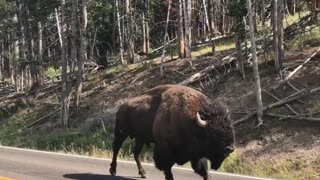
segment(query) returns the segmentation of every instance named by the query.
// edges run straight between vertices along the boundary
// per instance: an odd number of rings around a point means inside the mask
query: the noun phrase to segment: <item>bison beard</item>
[[[154,151],[154,158],[155,164],[158,169],[164,171],[166,180],[174,180],[171,170],[173,165],[176,163],[181,165],[190,161],[195,172],[202,176],[204,180],[208,179],[207,159],[211,160],[211,168],[217,170],[224,160],[234,149],[234,131],[230,121],[228,109],[223,104],[216,102],[212,102],[203,94],[193,89],[184,86],[176,85],[162,85],[145,92],[140,96],[131,99],[127,102],[121,105],[116,115],[115,136],[113,144],[113,158],[109,172],[113,175],[116,175],[117,156],[122,144],[127,137],[135,138],[135,146],[133,150],[134,157],[138,168],[138,172],[142,178],[146,178],[146,173],[141,164],[140,156],[143,145],[152,142],[155,144]]]

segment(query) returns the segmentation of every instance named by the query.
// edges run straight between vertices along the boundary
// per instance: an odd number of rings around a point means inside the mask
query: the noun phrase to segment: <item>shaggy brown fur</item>
[[[201,175],[206,180],[208,176],[205,157],[211,161],[212,169],[217,169],[232,150],[234,141],[234,132],[228,114],[228,110],[223,104],[216,102],[212,102],[203,94],[191,88],[178,85],[162,85],[144,92],[141,96],[131,99],[126,103],[121,106],[117,114],[115,132],[115,138],[113,146],[114,150],[113,162],[111,164],[110,173],[114,175],[116,171],[116,158],[119,150],[124,140],[129,136],[136,139],[136,146],[134,149],[134,154],[141,177],[146,177],[140,162],[140,154],[143,144],[151,142],[155,142],[154,157],[156,167],[164,172],[167,180],[173,180],[171,169],[174,163],[183,164],[190,161],[195,172]],[[208,127],[200,127],[197,123],[196,115],[198,111],[202,119],[208,121]]]

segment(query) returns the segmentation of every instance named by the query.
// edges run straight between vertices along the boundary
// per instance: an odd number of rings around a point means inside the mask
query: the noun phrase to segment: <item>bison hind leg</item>
[[[133,150],[134,158],[136,162],[138,169],[139,172],[138,172],[142,179],[143,178],[147,178],[146,173],[143,167],[142,168],[141,159],[141,153],[144,143],[144,141],[140,139],[136,139],[134,148]]]
[[[113,142],[113,156],[112,161],[110,165],[111,166],[109,170],[110,174],[114,176],[115,174],[116,176],[117,159],[118,154],[121,147],[123,143],[128,136],[129,135],[123,132],[124,131],[116,130],[115,133],[115,138]]]
[[[198,174],[202,176],[204,180],[208,180],[208,172],[207,159],[203,158],[195,160],[193,160],[191,161],[191,165],[194,171]]]

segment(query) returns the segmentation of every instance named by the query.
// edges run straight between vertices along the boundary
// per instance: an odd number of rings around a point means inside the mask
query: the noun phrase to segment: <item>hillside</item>
[[[49,83],[44,87],[28,94],[18,94],[10,92],[10,85],[4,85],[0,94],[0,143],[4,145],[39,149],[104,157],[110,157],[110,152],[113,133],[114,116],[118,105],[148,89],[158,85],[170,83],[175,84],[180,83],[195,73],[217,62],[236,51],[232,48],[227,50],[220,50],[214,58],[209,54],[203,53],[194,58],[195,71],[191,69],[185,60],[178,59],[166,61],[164,65],[165,77],[160,77],[159,64],[158,60],[133,65],[112,67],[104,71],[89,74],[85,80],[80,113],[77,113],[72,105],[70,117],[71,122],[70,129],[65,130],[60,127],[58,122],[59,116],[59,83]],[[267,111],[264,117],[265,126],[256,129],[256,122],[254,117],[245,122],[235,126],[237,141],[237,151],[226,160],[221,170],[229,172],[286,179],[302,179],[315,180],[320,178],[320,122],[316,122],[320,117],[320,93],[316,93],[288,103],[288,106],[280,106]],[[188,85],[202,92],[212,99],[217,99],[226,103],[230,108],[232,115],[232,120],[236,120],[251,112],[256,106],[254,91],[254,81],[251,68],[246,69],[246,80],[242,79],[239,73],[235,71],[233,64],[229,64],[201,80]],[[279,82],[281,77],[273,70],[273,61],[261,61],[259,66],[263,91],[263,104],[267,105],[282,99],[303,89],[309,90],[320,86],[320,53],[306,64],[290,79],[290,83],[285,83],[273,89]],[[301,64],[320,48],[320,43],[318,39],[311,41],[307,40],[294,47],[286,49],[284,66],[290,71]],[[274,118],[273,114],[292,115],[292,109],[297,113],[306,117],[313,117],[315,122],[304,120],[295,120],[291,118]],[[130,141],[127,141],[120,157],[127,159],[133,159],[130,155],[131,147]],[[152,158],[149,147],[145,156],[145,161],[151,161]],[[259,59],[263,59],[262,54]]]

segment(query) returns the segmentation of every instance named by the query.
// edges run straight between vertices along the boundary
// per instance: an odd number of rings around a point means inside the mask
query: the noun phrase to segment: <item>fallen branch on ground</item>
[[[230,58],[227,59],[222,61],[223,62],[219,65],[212,65],[202,70],[197,73],[194,74],[190,77],[183,81],[178,84],[180,85],[187,85],[193,83],[202,79],[210,72],[217,69],[217,68],[222,67],[235,61],[236,59],[235,57],[231,56],[226,56]],[[225,56],[224,60],[226,58]]]
[[[280,119],[278,120],[292,119],[299,120],[303,120],[315,122],[320,122],[320,118],[312,117],[296,116],[283,115],[271,113],[267,113],[265,114],[271,117],[275,117]]]
[[[263,110],[264,111],[266,111],[275,107],[282,106],[280,105],[286,104],[293,101],[301,98],[315,93],[319,91],[320,91],[320,87],[316,87],[318,88],[310,89],[312,90],[308,91],[305,89],[304,89],[289,96],[275,103],[269,104],[269,105],[264,107]],[[257,114],[257,110],[254,110],[240,119],[233,122],[233,125],[236,125],[248,120],[249,119],[255,115]]]
[[[262,89],[262,91],[266,93],[275,99],[279,101],[281,100],[278,98],[278,97],[271,93],[266,90]],[[289,104],[285,104],[285,105],[293,114],[298,115],[300,114],[294,110]]]
[[[60,108],[57,109],[50,113],[38,119],[25,127],[24,129],[28,129],[32,127],[37,124],[38,124],[42,121],[51,116],[57,113],[62,109]]]
[[[278,88],[277,87],[285,82],[286,82],[297,72],[306,64],[315,56],[320,52],[320,48],[314,53],[306,60],[291,72],[282,80],[272,89]]]

